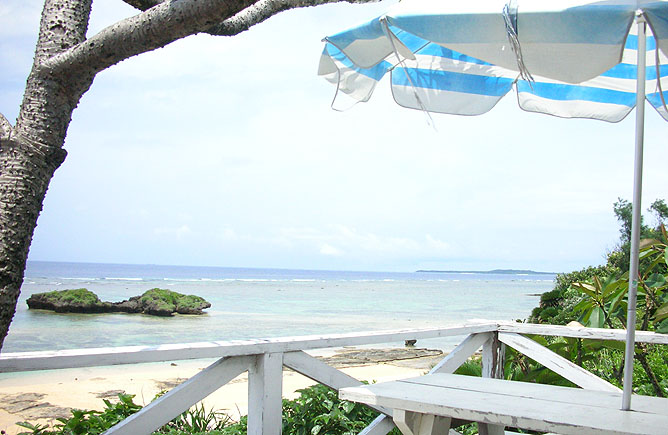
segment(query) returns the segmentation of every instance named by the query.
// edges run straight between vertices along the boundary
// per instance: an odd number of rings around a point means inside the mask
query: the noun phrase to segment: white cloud
[[[179,227],[162,227],[154,229],[154,234],[160,236],[167,235],[175,238],[179,240],[183,239],[193,234],[193,232],[188,225],[183,225]]]
[[[324,229],[311,228],[290,228],[282,229],[279,237],[275,239],[294,247],[301,247],[305,249],[317,249],[322,254],[342,257],[357,258],[369,256],[388,258],[415,258],[427,256],[446,255],[450,253],[450,245],[429,235],[416,239],[409,237],[400,237],[360,231],[345,225],[331,225]]]
[[[327,256],[340,256],[345,255],[343,251],[335,247],[328,244],[323,244],[320,249],[320,253]]]
[[[239,239],[239,237],[234,229],[230,228],[224,228],[220,234],[220,238],[224,240],[235,240]]]
[[[616,125],[554,118],[521,112],[511,94],[487,114],[479,117],[434,116],[437,131],[427,126],[423,113],[400,108],[393,102],[386,82],[379,85],[371,101],[339,114],[328,107],[335,90],[316,75],[322,37],[379,15],[390,5],[385,2],[367,5],[341,4],[286,12],[233,38],[195,37],[131,59],[100,74],[75,111],[67,139],[68,158],[53,178],[31,250],[32,259],[62,259],[64,245],[90,256],[79,260],[106,261],[106,252],[120,252],[112,261],[121,262],[126,252],[141,252],[130,260],[144,263],[201,261],[252,267],[345,268],[378,267],[404,271],[418,264],[451,264],[558,270],[598,263],[602,254],[619,236],[611,205],[619,195],[630,199],[633,152],[633,116]],[[0,42],[0,109],[9,119],[16,115],[32,58],[42,0],[0,0]],[[643,209],[655,198],[667,198],[668,172],[664,168],[668,150],[661,141],[668,136],[668,125],[648,109]],[[90,34],[135,12],[117,0],[95,0]],[[120,241],[108,236],[120,227],[130,235]],[[77,213],[76,206],[85,201],[86,213]]]

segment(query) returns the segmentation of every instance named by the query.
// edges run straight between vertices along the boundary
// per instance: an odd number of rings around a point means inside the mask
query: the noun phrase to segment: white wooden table
[[[416,378],[340,389],[340,397],[346,400],[392,408],[395,422],[403,434],[446,434],[450,426],[450,419],[460,419],[479,422],[490,428],[490,433],[502,433],[504,426],[564,434],[668,434],[668,399],[633,395],[631,411],[620,411],[622,394],[548,385],[448,374],[431,374]]]

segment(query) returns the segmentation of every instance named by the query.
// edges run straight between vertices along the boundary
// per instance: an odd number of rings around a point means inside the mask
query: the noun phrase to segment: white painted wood
[[[498,333],[490,333],[490,338],[483,344],[482,361],[482,377],[501,379],[504,377],[505,347],[504,343],[499,341]]]
[[[552,336],[559,336],[577,338],[619,341],[625,341],[626,337],[626,329],[620,329],[591,328],[583,327],[573,327],[557,325],[535,324],[511,322],[506,322],[500,321],[498,332],[513,332],[523,334],[528,334]],[[636,342],[640,342],[656,344],[668,344],[668,334],[662,334],[646,331],[636,331]]]
[[[577,435],[588,434],[664,434],[668,425],[668,416],[655,412],[621,411],[617,402],[612,406],[605,405],[606,400],[614,393],[541,385],[534,397],[514,393],[514,385],[522,383],[497,379],[471,377],[463,380],[464,376],[445,374],[435,374],[413,379],[342,389],[341,396],[347,400],[376,404],[419,413],[440,415],[498,425],[505,425],[538,431]],[[570,399],[565,401],[552,400],[552,390],[562,395],[564,389],[568,391]],[[656,408],[668,408],[668,399],[650,397]],[[449,386],[451,380],[466,383]],[[493,392],[495,388],[502,388],[504,393]],[[538,384],[525,384],[526,389]],[[592,397],[602,399],[591,401]],[[473,388],[465,387],[472,384]]]
[[[407,379],[401,382],[441,386],[448,388],[455,388],[501,395],[526,397],[575,405],[592,405],[604,408],[613,408],[618,407],[621,396],[621,392],[608,392],[582,389],[569,387],[539,384],[527,382],[511,381],[456,375],[451,375],[446,377],[436,376],[425,376]],[[668,416],[668,399],[664,399],[646,396],[634,396],[634,411],[652,413]]]
[[[359,433],[359,435],[385,435],[392,430],[395,426],[393,420],[385,415],[380,415],[370,424]]]
[[[483,345],[482,360],[482,377],[489,378],[500,379],[504,379],[505,345],[499,341],[498,332],[493,333],[489,333],[490,337]],[[478,423],[478,427],[479,435],[504,435],[505,427],[501,425],[493,425],[485,423]]]
[[[362,385],[361,381],[334,368],[304,352],[291,352],[284,354],[283,364],[301,374],[315,381],[338,391],[341,388],[352,386]],[[380,407],[371,407],[382,413],[391,416],[393,410]]]
[[[419,423],[420,414],[419,414],[401,409],[395,409],[393,416],[393,420],[396,427],[400,430],[403,435],[417,435],[417,427]]]
[[[140,411],[122,421],[105,432],[106,435],[142,435],[151,433],[188,409],[194,404],[201,400],[248,369],[253,362],[253,357],[245,356],[220,359],[188,380],[174,388],[166,394],[150,403]]]
[[[492,333],[478,333],[467,336],[460,344],[435,366],[431,369],[430,373],[453,373],[479,349],[482,345],[492,337]]]
[[[280,435],[282,430],[282,387],[283,353],[269,353],[255,356],[255,362],[249,369],[249,381],[248,388],[249,394],[248,435]]]
[[[450,425],[452,419],[448,417],[438,416],[431,414],[427,415],[423,414],[421,423],[418,434],[421,435],[442,435],[448,433],[450,429]]]
[[[509,322],[490,322],[486,323],[473,323],[433,329],[421,329],[294,337],[252,340],[220,341],[152,346],[136,346],[109,348],[79,349],[56,351],[9,353],[0,353],[0,373],[10,372],[139,363],[249,355],[264,353],[287,352],[323,348],[395,342],[399,342],[409,339],[425,339],[495,331],[619,341],[625,341],[626,330],[618,330],[532,324]],[[668,344],[668,334],[660,334],[644,331],[636,331],[636,342],[642,342],[658,344]]]
[[[494,331],[498,329],[498,322],[473,323],[430,329],[415,329],[342,334],[320,335],[250,340],[220,341],[152,346],[137,346],[37,352],[7,353],[0,354],[0,373],[9,372],[70,368],[139,363],[251,355],[266,353],[280,353],[303,350],[384,343],[402,342],[408,339],[424,339],[463,335],[474,333]]]
[[[460,344],[435,366],[431,369],[429,373],[452,373],[474,354],[484,343],[492,337],[492,333],[487,332],[468,335]],[[386,420],[388,422],[391,420],[383,415],[381,415],[372,422],[360,435],[370,435],[377,432],[364,432],[367,430],[376,430],[375,426]],[[388,430],[383,435],[393,428],[395,424],[391,423]]]
[[[615,392],[620,392],[621,390],[608,382],[583,369],[575,364],[542,346],[535,341],[518,334],[512,333],[498,333],[499,340],[567,379],[579,386],[586,389],[590,389]]]
[[[313,380],[337,390],[344,387],[362,385],[361,381],[345,373],[302,351],[292,352],[284,354],[283,364],[297,372]]]
[[[485,423],[478,423],[478,431],[479,435],[505,435],[505,426],[501,425],[496,425]]]
[[[397,409],[393,418],[395,424],[403,435],[441,435],[449,433],[451,419],[447,417],[437,416],[430,414],[423,414]]]

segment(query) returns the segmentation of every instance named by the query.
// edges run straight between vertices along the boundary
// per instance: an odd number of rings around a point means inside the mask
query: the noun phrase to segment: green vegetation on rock
[[[101,303],[98,296],[94,293],[84,288],[73,289],[49,292],[45,294],[46,299],[55,302],[61,302],[73,304],[89,305],[93,305]]]
[[[58,312],[78,312],[76,313],[86,312],[97,313],[105,310],[105,303],[101,302],[96,294],[84,288],[72,289],[42,293],[33,295],[29,298],[28,303],[29,308],[40,309],[49,309]]]
[[[146,307],[148,314],[165,315],[170,315],[175,312],[181,314],[194,314],[201,313],[202,309],[210,307],[210,303],[198,296],[194,295],[186,295],[164,289],[155,288],[145,292],[140,299],[141,304]]]
[[[29,309],[43,309],[65,313],[101,313],[114,312],[141,313],[160,316],[171,316],[175,313],[184,314],[203,314],[202,310],[209,308],[211,304],[199,296],[182,294],[168,290],[155,288],[147,291],[142,296],[136,296],[121,302],[101,302],[96,294],[86,289],[75,289],[33,294],[27,301]]]

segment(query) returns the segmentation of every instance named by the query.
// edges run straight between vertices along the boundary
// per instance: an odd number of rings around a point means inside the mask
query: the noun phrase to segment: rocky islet
[[[156,288],[147,291],[139,296],[135,296],[120,302],[111,302],[101,301],[96,294],[86,289],[82,288],[39,293],[31,295],[27,302],[29,309],[43,309],[63,313],[139,313],[157,316],[168,317],[175,313],[182,314],[204,314],[203,310],[212,305],[204,299],[195,295],[186,295],[168,290]]]

